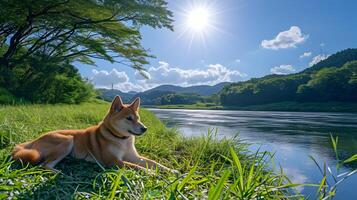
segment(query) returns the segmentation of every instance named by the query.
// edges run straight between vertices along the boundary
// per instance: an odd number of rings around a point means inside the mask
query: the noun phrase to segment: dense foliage
[[[141,36],[138,28],[144,24],[156,28],[172,28],[171,12],[167,10],[165,0],[145,0],[141,1],[123,0],[106,0],[102,1],[86,0],[40,0],[36,1],[24,0],[0,0],[0,87],[5,88],[9,92],[27,100],[37,102],[54,102],[51,98],[60,94],[54,94],[50,91],[56,91],[63,94],[55,101],[66,102],[76,101],[80,98],[72,96],[82,96],[79,91],[74,92],[73,87],[79,87],[82,92],[86,84],[79,76],[71,73],[62,72],[64,67],[73,72],[72,63],[77,61],[88,64],[94,64],[93,58],[106,60],[115,63],[121,63],[132,67],[138,70],[143,70],[142,66],[148,63],[147,58],[152,56],[140,45]],[[28,83],[32,86],[39,85],[34,90],[41,90],[40,93],[47,96],[28,95],[33,91],[26,91],[26,96],[21,96],[22,92],[16,90],[21,87],[27,88],[24,82]],[[47,80],[41,85],[36,84],[41,76],[50,76],[52,80]],[[52,87],[44,92],[39,86]],[[21,79],[25,76],[32,76],[28,79]],[[77,99],[68,99],[63,96]],[[28,74],[28,70],[33,72]],[[67,86],[62,86],[64,82]]]
[[[13,84],[11,88],[15,96],[21,97],[28,101],[35,103],[79,103],[93,96],[93,90],[91,85],[81,78],[76,68],[68,62],[55,63],[43,62],[39,59],[32,58],[30,63],[15,66],[13,72]]]
[[[201,100],[202,100],[203,97],[197,94],[168,94],[163,96],[162,95],[160,102],[161,105],[180,104],[193,104]]]
[[[357,102],[357,61],[353,61],[347,63],[340,68],[324,68],[320,70],[315,74],[313,74],[311,80],[307,83],[299,86],[297,92],[299,101],[315,101],[319,102],[332,101],[336,101]]]
[[[300,84],[306,83],[309,79],[309,76],[305,74],[297,74],[293,75],[286,76],[282,75],[273,75],[267,76],[263,78],[255,78],[245,82],[241,82],[233,84],[223,89],[220,95],[221,99],[221,103],[224,105],[243,105],[260,104],[276,102],[283,101],[291,101],[295,100],[296,96],[296,90]]]
[[[170,94],[171,94],[174,92],[166,91],[155,90],[153,91],[141,93],[136,94],[133,98],[140,97],[142,101],[141,103],[144,105],[159,105],[161,101],[161,97]]]
[[[18,100],[15,96],[14,96],[8,91],[4,88],[1,88],[0,86],[0,104],[12,104],[19,101]]]
[[[287,101],[316,102],[341,101],[348,102],[357,102],[357,86],[356,82],[357,72],[357,59],[357,49],[347,49],[331,56],[327,59],[315,65],[310,68],[299,73],[288,75],[269,75],[262,78],[255,78],[248,81],[235,83],[225,87],[220,94],[220,98],[222,105],[229,106],[240,106],[262,104],[273,103]]]

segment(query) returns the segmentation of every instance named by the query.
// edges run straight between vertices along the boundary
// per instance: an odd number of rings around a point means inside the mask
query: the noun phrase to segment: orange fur
[[[24,162],[26,162],[30,163],[34,165],[39,163],[40,159],[40,154],[37,150],[27,149],[20,149],[13,151],[12,155],[14,159],[20,159]]]

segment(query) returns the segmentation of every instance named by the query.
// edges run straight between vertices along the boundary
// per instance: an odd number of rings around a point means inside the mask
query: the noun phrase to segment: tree
[[[244,82],[240,82],[226,87],[222,90],[220,94],[221,102],[224,105],[232,105],[239,106],[246,105],[263,104],[276,102],[283,101],[294,101],[296,97],[296,91],[299,85],[308,82],[310,76],[305,74],[294,74],[290,75],[271,75],[261,78],[257,78]]]
[[[55,63],[51,62],[41,62],[41,58],[37,58],[36,56],[32,56],[28,63],[25,63],[15,67],[13,71],[13,76],[16,80],[11,87],[13,95],[34,103],[79,103],[89,98],[94,95],[92,86],[84,80],[82,78],[75,67],[68,62]]]
[[[299,86],[297,93],[300,101],[315,101],[319,102],[330,101],[348,101],[353,102],[357,101],[357,84],[356,80],[357,70],[357,61],[353,61],[347,63],[340,68],[331,67],[329,68],[324,68],[318,71],[313,75],[311,80],[305,84]]]
[[[193,104],[203,100],[203,97],[197,94],[193,93],[184,93],[176,94],[178,93],[174,93],[172,94],[167,94],[160,97],[160,103],[161,105],[165,105],[184,104]]]
[[[3,85],[8,88],[11,84],[11,79],[14,67],[22,63],[26,63],[31,56],[35,55],[45,61],[50,62],[72,62],[77,61],[89,64],[94,64],[92,58],[103,59],[112,62],[119,62],[130,66],[141,71],[143,65],[148,63],[147,58],[151,56],[147,52],[140,44],[141,36],[139,31],[139,27],[145,25],[155,28],[167,28],[172,29],[172,13],[167,10],[167,6],[165,0],[103,0],[99,1],[95,0],[0,0],[0,74],[2,74]]]
[[[30,0],[0,0],[0,89],[16,96],[32,102],[43,103],[56,103],[60,102],[77,103],[91,95],[91,86],[82,79],[72,64],[77,61],[88,64],[95,64],[93,59],[103,59],[115,63],[121,63],[132,67],[142,72],[143,66],[148,63],[147,58],[153,57],[140,45],[141,37],[139,30],[140,26],[149,26],[155,28],[167,28],[172,30],[172,13],[167,10],[167,3],[163,0]]]

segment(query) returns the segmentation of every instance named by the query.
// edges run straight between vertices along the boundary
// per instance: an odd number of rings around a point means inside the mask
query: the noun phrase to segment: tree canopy
[[[107,60],[111,62],[118,62],[127,63],[140,70],[142,65],[147,63],[146,58],[149,56],[147,52],[140,44],[141,37],[138,28],[139,26],[146,25],[156,28],[160,28],[164,27],[172,29],[171,22],[171,12],[167,10],[165,1],[161,0],[105,0],[101,1],[89,0],[64,0],[60,1],[56,0],[1,0],[0,3],[0,32],[2,53],[1,58],[2,63],[12,67],[34,54],[39,54],[45,59],[78,61],[86,63],[93,64],[92,58],[98,58]]]
[[[298,96],[298,100],[303,101],[315,101],[319,102],[328,101],[344,101],[357,102],[357,61],[353,61],[347,63],[340,68],[324,68],[318,71],[312,77],[307,83],[299,86],[297,92]]]
[[[144,65],[148,63],[147,58],[153,57],[141,45],[140,26],[146,26],[157,28],[167,28],[172,30],[172,14],[167,8],[167,3],[163,0],[35,0],[0,0],[0,86],[10,92],[19,94],[19,86],[30,80],[35,80],[41,74],[51,73],[57,75],[51,76],[55,82],[48,81],[43,90],[54,87],[54,85],[60,86],[59,82],[65,82],[64,77],[82,82],[78,72],[67,74],[63,72],[63,66],[72,69],[74,61],[95,65],[94,59],[103,59],[115,63],[120,63],[141,71]],[[36,86],[33,81],[30,85]],[[24,78],[29,79],[24,82]],[[27,98],[29,96],[20,96]]]

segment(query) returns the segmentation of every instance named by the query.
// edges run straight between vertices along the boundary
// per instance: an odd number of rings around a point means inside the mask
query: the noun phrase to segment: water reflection
[[[322,178],[317,168],[307,155],[311,155],[317,158],[318,162],[322,163],[325,161],[332,166],[337,163],[330,142],[330,133],[339,137],[339,148],[342,158],[346,158],[357,152],[357,114],[339,113],[290,112],[239,111],[191,110],[177,109],[179,110],[165,109],[151,109],[155,114],[169,126],[177,126],[182,133],[188,136],[203,134],[207,132],[208,128],[218,128],[221,137],[231,137],[239,132],[240,137],[252,144],[251,149],[255,150],[259,148],[265,150],[276,152],[276,161],[283,166],[284,169],[291,179],[299,183],[316,183]],[[357,192],[354,187],[357,185],[357,177],[353,176],[341,186],[336,199],[357,199]],[[316,188],[299,188],[305,194],[313,194]],[[342,167],[342,171],[348,169]],[[344,166],[347,167],[357,167],[355,166]]]

